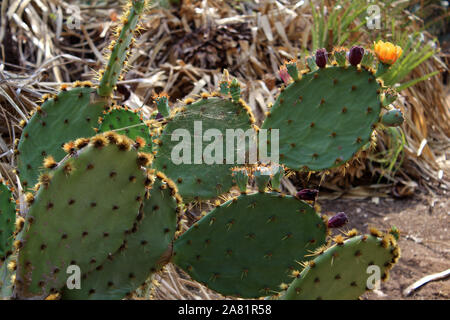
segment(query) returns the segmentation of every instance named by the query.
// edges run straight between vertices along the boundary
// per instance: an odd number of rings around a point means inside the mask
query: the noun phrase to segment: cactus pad
[[[367,289],[367,283],[372,281],[368,279],[374,272],[367,268],[378,266],[380,271],[380,280],[386,279],[388,275],[388,271],[398,259],[399,254],[399,250],[393,237],[385,235],[383,239],[370,235],[363,236],[356,236],[350,239],[335,245],[322,253],[313,260],[309,264],[298,276],[289,287],[282,299],[292,300],[321,299],[330,299],[334,300],[341,299],[356,299],[364,293]]]
[[[241,100],[237,103],[218,97],[202,99],[183,108],[170,119],[165,127],[159,140],[154,165],[156,169],[163,172],[177,184],[181,196],[186,200],[191,200],[195,198],[204,199],[212,198],[228,191],[232,186],[232,178],[230,169],[236,164],[237,154],[237,148],[246,148],[238,142],[234,142],[234,160],[233,164],[225,164],[226,149],[226,131],[231,130],[236,133],[239,128],[244,134],[248,129],[253,130],[251,125],[253,117]],[[210,129],[214,129],[220,136],[212,136],[210,141],[202,141],[202,137]],[[182,159],[179,163],[173,162],[172,152],[177,156],[181,154],[186,157],[187,162]],[[213,156],[212,163],[207,163],[203,156],[207,152]],[[217,154],[211,148],[211,144],[217,144],[223,155]],[[194,151],[196,145],[201,147],[198,153]],[[179,132],[184,135],[178,137],[179,141],[175,138]],[[182,145],[186,146],[183,152],[179,150]],[[201,127],[200,133],[193,130]]]
[[[171,245],[177,226],[177,202],[173,194],[177,190],[171,189],[172,183],[157,177],[149,193],[149,197],[144,200],[141,212],[142,218],[137,226],[137,231],[126,237],[127,244],[126,248],[116,251],[111,258],[105,261],[99,270],[94,270],[88,274],[87,278],[81,282],[81,290],[71,290],[65,289],[61,299],[121,299],[144,283],[150,274],[160,269],[160,263],[165,263],[164,259],[168,260],[171,252]]]
[[[119,134],[127,135],[130,139],[134,140],[138,137],[144,139],[145,144],[142,148],[143,152],[151,153],[152,149],[152,145],[151,138],[148,126],[142,121],[142,116],[137,110],[133,111],[127,108],[115,107],[108,111],[101,119],[101,123],[99,127],[99,132],[105,132],[113,130]]]
[[[351,66],[349,67],[326,67],[303,75],[301,80],[295,81],[284,89],[277,99],[269,115],[261,127],[265,129],[279,129],[279,154],[281,163],[294,170],[320,170],[339,166],[353,157],[357,151],[369,141],[374,125],[379,119],[380,109],[379,84],[375,79],[374,75],[369,71]]]
[[[79,266],[83,275],[101,265],[111,252],[115,252],[124,242],[125,235],[130,233],[137,218],[145,190],[144,186],[147,179],[140,168],[144,163],[143,155],[132,148],[132,141],[126,137],[111,133],[92,137],[89,144],[59,164],[54,170],[41,176],[39,189],[27,216],[27,224],[24,228],[25,234],[22,239],[22,247],[19,254],[18,268],[15,295],[19,298],[42,298],[61,289],[65,284],[68,276],[65,271],[70,264]]]
[[[7,186],[0,181],[0,266],[6,258],[11,252],[13,240],[13,232],[14,234],[16,216],[15,209],[15,203],[10,190]]]
[[[11,277],[14,275],[15,271],[8,268],[8,266],[11,262],[17,258],[18,257],[14,254],[15,255],[10,255],[0,267],[0,300],[10,298],[11,295],[13,290],[13,286]]]
[[[174,262],[183,269],[195,280],[224,295],[231,295],[247,298],[253,298],[268,295],[277,290],[280,283],[290,281],[290,272],[297,267],[296,261],[308,260],[307,255],[325,243],[327,229],[323,221],[309,205],[290,196],[283,196],[277,193],[258,193],[249,195],[242,195],[219,206],[195,224],[174,242]]]
[[[18,159],[19,176],[23,185],[32,188],[37,181],[44,158],[49,155],[52,155],[56,161],[60,161],[65,154],[61,146],[66,142],[81,137],[90,137],[96,133],[93,128],[97,126],[97,120],[101,115],[106,106],[106,102],[101,100],[95,101],[95,89],[82,87],[78,87],[67,91],[63,91],[53,98],[46,101],[37,110],[23,130],[18,147],[19,154]]]

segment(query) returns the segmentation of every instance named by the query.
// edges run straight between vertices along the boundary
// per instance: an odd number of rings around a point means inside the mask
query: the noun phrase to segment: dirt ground
[[[343,229],[357,228],[360,232],[367,231],[371,225],[385,230],[394,225],[400,229],[401,235],[399,242],[402,254],[398,264],[391,270],[389,281],[381,284],[381,288],[378,293],[370,292],[362,297],[366,299],[384,299],[388,300],[405,299],[421,300],[438,299],[450,299],[450,278],[428,283],[417,290],[411,295],[407,297],[403,296],[402,291],[413,283],[425,276],[443,271],[450,268],[450,201],[446,195],[435,197],[419,195],[412,198],[398,200],[391,198],[374,198],[367,200],[350,200],[342,199],[331,201],[324,200],[319,202],[323,213],[344,211],[349,216],[349,222]]]

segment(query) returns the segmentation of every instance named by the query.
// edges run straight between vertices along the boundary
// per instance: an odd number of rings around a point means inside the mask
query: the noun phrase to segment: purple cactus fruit
[[[328,220],[328,228],[337,228],[341,227],[347,223],[348,222],[348,218],[344,212],[339,212]]]
[[[315,201],[316,197],[317,196],[319,191],[315,189],[303,189],[298,192],[297,191],[296,197],[302,200],[304,200]]]
[[[349,54],[348,55],[348,59],[351,65],[356,66],[360,63],[364,55],[364,50],[362,47],[358,46],[353,46],[350,50]]]
[[[161,114],[159,111],[155,117],[155,120],[160,120],[164,118],[162,114]]]
[[[326,50],[326,49],[321,48],[323,49],[318,49],[316,52],[315,58],[316,60],[316,65],[321,68],[325,68],[325,67],[327,63],[328,54]]]

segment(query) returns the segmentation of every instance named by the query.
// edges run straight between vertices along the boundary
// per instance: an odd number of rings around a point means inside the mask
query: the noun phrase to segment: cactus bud
[[[157,94],[153,95],[154,102],[156,103],[158,111],[165,117],[168,117],[170,114],[170,108],[168,103],[169,101],[169,96],[165,93],[160,93],[162,94]]]
[[[396,92],[395,91],[391,89],[387,89],[384,94],[383,105],[386,106],[395,102],[398,96]]]
[[[281,180],[283,177],[284,173],[284,169],[281,165],[276,168],[271,180],[272,188],[275,190],[280,191],[281,187]]]
[[[389,232],[396,240],[399,240],[400,236],[400,231],[396,226],[392,226]]]
[[[339,66],[344,67],[346,64],[346,49],[342,47],[338,47],[340,48],[335,48],[333,53],[334,55],[334,57]]]
[[[229,85],[230,85],[229,74],[227,69],[225,69],[221,80],[219,83],[220,90],[221,94],[226,95],[228,95],[230,90]]]
[[[358,46],[353,46],[350,50],[348,57],[348,59],[351,65],[356,66],[360,63],[364,55],[364,50],[362,47]]]
[[[396,127],[402,125],[404,121],[404,117],[401,111],[397,109],[393,109],[388,111],[381,117],[381,123],[386,126],[391,127]]]
[[[303,189],[298,192],[297,191],[296,197],[302,200],[315,201],[317,194],[318,196],[319,191],[316,189]]]
[[[271,177],[269,170],[267,167],[259,167],[255,169],[254,176],[257,187],[259,192],[265,192],[266,188]]]
[[[328,54],[326,50],[327,49],[318,49],[316,52],[315,59],[316,57],[316,65],[320,68],[325,68],[325,67],[327,63]]]
[[[297,64],[296,60],[292,60],[288,62],[285,65],[287,69],[288,74],[296,81],[298,81],[299,80]]]
[[[236,103],[239,102],[241,91],[240,85],[237,79],[235,77],[231,82],[229,88],[232,99],[232,101]]]
[[[288,84],[290,79],[290,76],[287,70],[286,65],[285,67],[284,65],[280,67],[279,73],[280,77],[285,84]]]
[[[337,228],[341,227],[347,223],[348,222],[348,218],[344,212],[340,212],[335,215],[328,220],[328,228]]]
[[[233,174],[234,179],[235,177],[235,182],[238,187],[240,191],[245,193],[247,189],[247,185],[249,177],[245,168],[234,168],[233,170],[232,168]]]

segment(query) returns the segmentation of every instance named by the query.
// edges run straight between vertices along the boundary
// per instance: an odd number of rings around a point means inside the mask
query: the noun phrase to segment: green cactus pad
[[[15,272],[16,271],[9,270],[8,265],[10,262],[17,258],[17,256],[15,255],[10,255],[6,260],[3,264],[4,265],[0,265],[0,300],[5,299],[7,299],[11,297],[13,290],[13,285],[11,279],[11,278]]]
[[[185,200],[213,198],[228,191],[232,186],[231,168],[236,166],[237,153],[235,148],[245,148],[235,141],[234,146],[234,164],[224,164],[226,153],[226,130],[232,130],[241,129],[245,133],[248,129],[253,130],[251,125],[253,117],[243,105],[218,97],[204,98],[197,102],[187,105],[185,109],[175,114],[168,122],[162,133],[154,163],[154,168],[163,172],[178,185],[179,193]],[[212,143],[217,143],[223,152],[220,161],[214,158],[211,164],[203,160],[202,154],[216,154],[210,149]],[[208,129],[217,129],[222,136],[223,144],[221,144],[219,138],[213,136],[210,141],[201,141],[202,137]],[[172,152],[177,156],[186,154],[180,150],[180,146],[185,142],[191,144],[186,149],[187,161],[181,161],[177,164],[173,161]],[[202,147],[198,155],[194,152],[196,139],[199,139],[199,143]],[[180,136],[179,140],[171,141],[176,134],[180,132],[188,136]],[[201,124],[201,133],[194,132],[195,124]]]
[[[81,137],[89,137],[95,134],[94,127],[96,127],[98,118],[102,115],[103,110],[107,107],[106,102],[101,100],[95,101],[95,89],[90,88],[79,87],[67,91],[63,91],[54,98],[47,100],[33,116],[23,130],[18,147],[18,164],[19,174],[22,184],[31,189],[37,181],[44,158],[48,155],[52,155],[56,161],[59,161],[66,155],[61,146],[66,142]]]
[[[152,141],[149,130],[148,126],[143,122],[141,114],[138,112],[133,111],[127,108],[117,107],[110,110],[102,117],[100,126],[99,127],[99,132],[105,132],[113,130],[119,134],[127,135],[130,139],[135,140],[138,136],[144,139],[146,144],[142,149],[143,152],[152,153]]]
[[[298,265],[296,261],[309,260],[306,256],[324,243],[328,229],[318,214],[307,204],[290,196],[283,196],[277,193],[257,193],[249,195],[242,195],[235,199],[227,201],[197,222],[174,243],[174,255],[173,262],[183,269],[195,280],[224,295],[231,295],[246,298],[254,298],[269,295],[278,290],[279,283],[291,281],[290,274]]]
[[[4,184],[0,180],[0,265],[5,260],[7,255],[12,252],[13,235],[15,227],[16,214],[15,209],[15,202],[12,196],[10,189]]]
[[[173,195],[174,190],[169,187],[170,184],[157,177],[153,184],[149,198],[144,201],[141,213],[142,219],[137,226],[137,231],[126,237],[127,245],[123,250],[116,251],[111,258],[105,261],[99,270],[93,270],[81,284],[81,289],[64,290],[62,299],[99,299],[104,300],[121,299],[144,283],[150,275],[160,269],[160,263],[164,263],[164,255],[171,252],[171,245],[177,226],[177,202]],[[168,260],[169,255],[165,258]]]
[[[356,236],[344,242],[340,245],[337,244],[316,257],[300,274],[292,283],[281,299],[292,300],[330,299],[334,300],[349,299],[356,299],[363,294],[366,290],[367,283],[372,284],[370,277],[375,273],[370,267],[371,265],[374,270],[378,265],[380,271],[379,275],[381,279],[387,279],[388,271],[397,260],[399,253],[395,241],[364,235],[366,236]]]
[[[352,158],[360,148],[368,142],[372,133],[374,124],[378,121],[380,112],[379,84],[371,72],[351,67],[327,67],[303,75],[302,79],[291,84],[279,95],[269,115],[262,125],[262,129],[279,129],[279,154],[281,163],[294,170],[321,170],[341,165]]]
[[[49,294],[59,290],[65,285],[68,277],[66,270],[69,265],[78,265],[83,275],[101,265],[106,258],[124,244],[125,235],[131,231],[138,216],[140,206],[144,195],[146,178],[142,171],[143,155],[131,148],[132,141],[125,136],[115,135],[105,139],[106,134],[91,138],[90,144],[59,164],[57,168],[41,176],[39,189],[29,210],[22,240],[22,247],[19,254],[16,289],[15,296],[22,299],[44,298]]]

